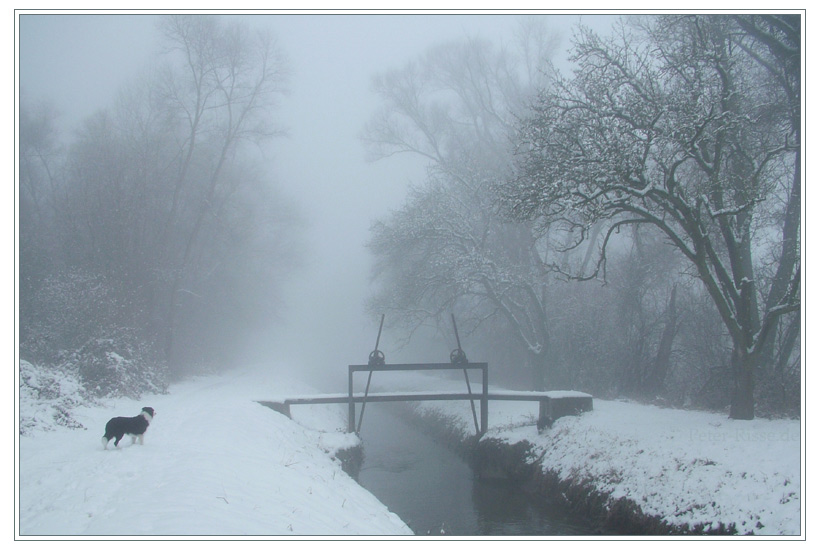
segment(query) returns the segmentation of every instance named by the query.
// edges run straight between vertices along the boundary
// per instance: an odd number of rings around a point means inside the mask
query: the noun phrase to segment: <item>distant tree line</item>
[[[362,133],[373,159],[408,152],[429,159],[428,180],[415,188],[402,208],[374,223],[370,245],[376,259],[376,279],[382,283],[370,306],[410,332],[426,325],[446,327],[453,311],[473,336],[473,353],[493,362],[495,381],[534,389],[575,388],[603,396],[623,396],[728,410],[731,418],[748,419],[758,414],[797,414],[800,407],[801,28],[799,15],[671,15],[623,18],[606,39],[582,27],[575,34],[571,52],[577,71],[566,77],[546,62],[555,49],[547,31],[530,22],[506,45],[474,39],[441,46],[400,69],[380,74],[373,82],[384,103]]]
[[[19,119],[19,326],[21,358],[35,363],[76,369],[86,387],[102,396],[164,387],[168,378],[197,368],[230,365],[230,355],[241,345],[241,334],[271,318],[277,307],[277,285],[292,256],[288,231],[294,222],[250,147],[280,133],[272,117],[288,76],[284,56],[273,37],[212,16],[172,16],[165,18],[159,28],[163,58],[149,74],[138,76],[121,94],[113,107],[99,110],[83,122],[67,143],[59,138],[53,109],[29,103],[23,89]]]

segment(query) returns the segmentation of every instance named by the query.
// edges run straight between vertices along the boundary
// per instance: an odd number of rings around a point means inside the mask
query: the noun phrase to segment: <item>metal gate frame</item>
[[[488,426],[488,403],[489,399],[488,376],[488,363],[466,363],[432,363],[410,364],[393,364],[349,365],[348,410],[348,431],[352,433],[359,433],[356,424],[356,412],[353,391],[354,373],[363,371],[371,373],[375,371],[414,371],[437,370],[464,370],[467,377],[467,370],[482,370],[482,392],[479,398],[480,404],[480,426],[476,425],[478,436],[486,433]],[[452,394],[452,399],[469,399],[474,408],[474,398],[467,378],[468,394]],[[368,387],[362,401],[361,417],[363,417],[370,381],[368,377]],[[414,399],[405,395],[400,397],[402,401],[423,400],[429,400],[429,398],[421,397]],[[381,402],[389,399],[380,399]],[[445,399],[445,396],[437,399]],[[360,427],[362,418],[360,418]]]

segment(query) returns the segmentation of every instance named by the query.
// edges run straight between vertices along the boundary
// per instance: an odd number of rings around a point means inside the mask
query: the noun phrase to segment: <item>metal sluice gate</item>
[[[379,345],[385,316],[382,314],[375,347],[369,356],[367,365],[349,365],[348,382],[348,432],[360,432],[366,406],[368,400],[375,402],[398,401],[449,400],[469,400],[477,435],[486,433],[488,422],[488,398],[489,392],[487,363],[470,363],[462,348],[454,314],[450,314],[458,347],[450,353],[450,363],[386,364],[384,353],[379,349]],[[383,394],[370,396],[369,392],[373,371],[401,371],[450,370],[463,369],[467,389],[467,393],[425,393]],[[357,425],[355,403],[360,399],[354,399],[353,391],[354,383],[354,372],[369,372],[364,394],[360,400],[362,404]],[[480,397],[474,397],[471,386],[468,370],[482,370],[482,392]],[[480,402],[480,424],[476,411],[475,402],[477,398]]]
[[[384,353],[378,348],[384,322],[384,315],[382,315],[375,348],[369,355],[367,365],[348,365],[348,394],[331,394],[290,398],[279,401],[260,401],[260,403],[290,417],[290,406],[298,404],[348,404],[348,432],[360,433],[367,402],[397,402],[443,400],[469,400],[477,436],[485,434],[488,428],[488,404],[490,400],[527,401],[539,403],[538,426],[539,431],[551,425],[556,418],[592,410],[592,396],[577,391],[520,391],[506,390],[489,392],[488,375],[488,364],[484,362],[470,362],[462,348],[454,315],[451,315],[457,346],[451,353],[449,363],[426,363],[386,364]],[[421,392],[369,393],[374,372],[459,370],[463,371],[467,388],[466,392]],[[353,394],[355,372],[369,372],[364,394]],[[468,370],[481,370],[482,386],[480,395],[473,393]],[[356,403],[361,403],[361,407],[357,421]],[[479,401],[479,412],[476,411],[475,401]]]

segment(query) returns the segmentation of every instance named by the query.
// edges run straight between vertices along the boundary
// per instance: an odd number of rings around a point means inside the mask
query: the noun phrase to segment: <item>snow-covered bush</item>
[[[29,309],[21,310],[21,332],[20,343],[21,355],[39,364],[55,364],[61,361],[60,355],[77,349],[102,327],[116,323],[123,324],[127,315],[127,304],[120,304],[113,284],[106,277],[78,268],[60,270],[46,277],[28,301]]]
[[[45,278],[34,296],[29,301],[29,310],[21,313],[20,355],[28,360],[52,370],[73,373],[88,395],[100,397],[137,397],[144,392],[163,392],[166,387],[166,363],[155,350],[154,339],[144,320],[144,310],[133,289],[109,277],[81,268],[72,268],[59,271]]]
[[[50,431],[60,426],[76,429],[85,427],[73,417],[72,409],[85,402],[82,386],[76,373],[66,369],[48,369],[21,359],[19,380],[20,386],[20,433],[24,435],[39,431]]]
[[[75,363],[81,383],[90,394],[99,397],[127,397],[138,398],[144,392],[161,393],[167,390],[166,368],[153,349],[136,335],[133,331],[126,329],[117,329],[102,337],[92,338],[68,359]]]

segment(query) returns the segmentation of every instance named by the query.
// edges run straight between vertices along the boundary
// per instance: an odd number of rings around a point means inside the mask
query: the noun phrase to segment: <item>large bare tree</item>
[[[501,202],[516,220],[537,220],[552,227],[563,222],[579,244],[601,223],[600,256],[592,273],[574,273],[579,279],[603,276],[609,244],[623,226],[639,224],[655,227],[686,259],[707,290],[732,341],[733,384],[730,417],[744,420],[754,418],[754,379],[772,331],[782,316],[800,309],[800,193],[799,75],[800,17],[770,18],[690,15],[652,17],[620,23],[609,40],[583,29],[576,38],[573,58],[579,67],[573,78],[560,78],[542,92],[519,130],[518,174],[501,187]]]

